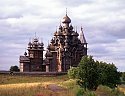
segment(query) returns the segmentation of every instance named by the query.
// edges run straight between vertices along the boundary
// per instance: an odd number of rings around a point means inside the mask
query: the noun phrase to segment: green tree
[[[125,72],[122,72],[121,75],[122,80],[125,81]]]
[[[18,67],[19,66],[14,65],[16,66],[12,66],[10,67],[10,71],[15,72],[19,72],[20,71]]]
[[[98,73],[97,66],[93,58],[91,57],[93,56],[84,56],[81,60],[78,66],[79,67],[78,70],[78,76],[77,76],[79,80],[77,81],[80,86],[85,88],[86,90],[86,88],[90,90],[96,90],[96,89],[98,86],[98,82],[99,78]]]
[[[81,60],[78,66],[79,67],[71,68],[68,72],[68,74],[70,78],[76,78],[77,80],[78,85],[79,85],[83,88],[91,90],[97,90],[95,89],[99,86],[97,85],[105,85],[111,88],[113,88],[117,87],[118,84],[120,84],[120,76],[121,76],[119,72],[117,70],[116,66],[113,64],[109,64],[111,63],[107,64],[106,62],[93,61],[95,60],[91,57],[93,56],[84,56]]]
[[[108,64],[104,62],[98,62],[100,63],[96,62],[98,65],[99,80],[99,83],[103,85],[105,85],[111,88],[115,88],[119,83],[120,85],[120,74],[117,70],[116,66],[113,64],[108,63],[110,64]]]

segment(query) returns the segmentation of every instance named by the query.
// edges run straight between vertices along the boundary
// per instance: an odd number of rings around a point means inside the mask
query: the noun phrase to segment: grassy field
[[[77,85],[76,84],[76,80],[68,79],[68,77],[67,75],[54,77],[40,77],[22,76],[18,76],[4,75],[0,75],[0,96],[82,96],[82,95],[79,94],[83,92],[83,90]],[[97,90],[93,92],[88,91],[84,92],[84,94],[83,96],[125,96],[122,92],[125,92],[125,87],[124,85],[120,85],[118,88],[113,90],[105,86],[99,86]]]
[[[39,76],[40,77],[28,76],[20,76],[6,75],[0,75],[0,84],[11,84],[24,83],[29,83],[40,82],[42,82],[40,83],[49,81],[54,82],[52,81],[56,82],[60,82],[68,80],[68,76],[67,75],[52,77],[47,77],[43,76],[45,77]]]
[[[24,76],[18,76],[4,75],[0,75],[0,96],[64,96],[65,93],[66,95],[67,96],[75,96],[73,92],[71,91],[73,90],[68,89],[65,87],[63,86],[66,85],[64,86],[68,85],[66,84],[63,85],[62,81],[63,82],[67,82],[68,78],[67,75],[54,77],[40,77]],[[50,88],[47,86],[51,84],[55,84],[60,86],[63,88],[60,90],[58,90],[59,88],[55,90],[52,90],[52,88]]]

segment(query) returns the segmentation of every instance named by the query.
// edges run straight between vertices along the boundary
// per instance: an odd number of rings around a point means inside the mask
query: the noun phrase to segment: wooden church
[[[74,30],[74,28],[71,23],[71,19],[68,16],[66,12],[66,14],[62,20],[62,25],[61,23],[58,29],[54,34],[53,38],[51,40],[50,45],[49,43],[46,50],[45,59],[43,59],[43,56],[44,46],[43,42],[39,42],[39,39],[35,37],[36,38],[33,38],[32,42],[29,42],[28,45],[28,53],[26,53],[25,51],[24,56],[20,56],[19,60],[20,64],[20,71],[23,72],[37,72],[35,71],[42,72],[67,72],[68,69],[70,69],[70,67],[74,66],[74,67],[78,65],[82,57],[83,56],[87,55],[87,43],[83,32],[83,28],[81,26],[81,32],[77,32],[77,30]]]

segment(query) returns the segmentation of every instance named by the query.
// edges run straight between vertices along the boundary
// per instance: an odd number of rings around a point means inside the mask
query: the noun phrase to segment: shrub
[[[11,66],[10,69],[10,71],[19,72],[21,70],[17,67],[19,66],[14,65],[16,66]]]
[[[83,88],[76,86],[74,89],[76,93],[76,96],[96,96],[94,92],[92,91],[86,90]]]
[[[68,71],[68,77],[71,79],[77,78],[78,72],[78,67],[71,67]]]

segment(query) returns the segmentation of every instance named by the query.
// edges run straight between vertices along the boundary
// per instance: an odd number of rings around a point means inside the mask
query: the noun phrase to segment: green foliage
[[[123,72],[121,78],[122,76],[122,80],[125,81],[125,72]]]
[[[96,96],[94,92],[89,90],[85,90],[85,89],[78,86],[75,86],[73,90],[75,92],[75,96]]]
[[[114,64],[108,64],[104,62],[96,62],[96,63],[98,66],[98,71],[100,79],[99,77],[99,83],[103,85],[105,85],[111,88],[113,88],[117,87],[117,84],[120,84],[120,75],[118,71],[117,73],[117,69]]]
[[[117,72],[117,69],[115,65],[113,64],[108,64],[104,62],[94,61],[95,60],[91,57],[93,56],[84,56],[81,60],[78,66],[79,67],[71,68],[68,72],[68,74],[70,78],[76,78],[77,80],[77,84],[81,86],[83,88],[91,90],[96,90],[99,85],[105,85],[111,88],[113,88],[117,87],[118,84],[120,84],[120,74],[121,73]]]
[[[72,79],[77,78],[78,72],[78,67],[71,67],[68,71],[68,73],[67,73],[70,79]]]
[[[14,65],[16,66],[12,66],[10,67],[10,71],[17,72],[19,72],[21,70],[17,67],[19,66]]]
[[[98,75],[97,66],[95,63],[93,58],[91,57],[93,56],[84,56],[81,60],[78,67],[79,67],[78,74],[78,78],[79,80],[77,82],[80,86],[85,88],[86,90],[86,88],[90,90],[95,90],[98,86],[98,77],[99,79]]]
[[[76,91],[76,96],[83,96],[84,92],[84,89],[82,88],[77,88]]]

